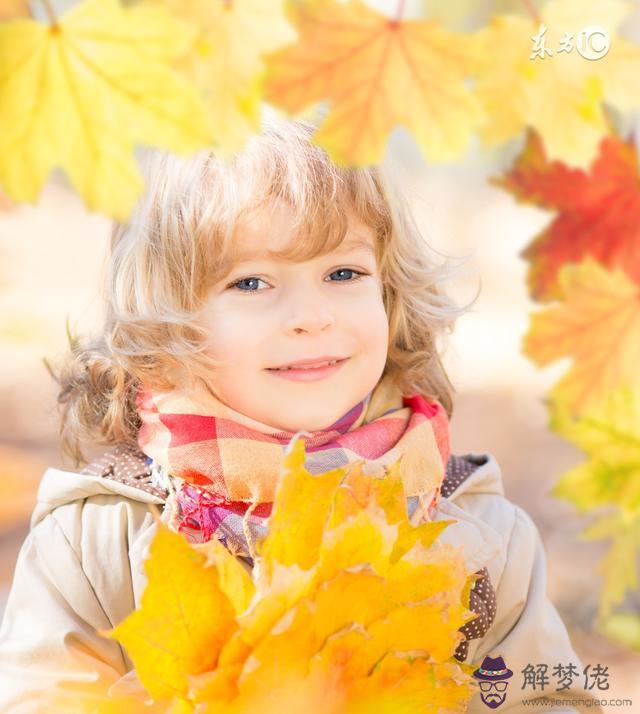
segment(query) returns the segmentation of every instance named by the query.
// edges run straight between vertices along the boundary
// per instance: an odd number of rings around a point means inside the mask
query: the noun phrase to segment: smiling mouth
[[[344,359],[321,362],[311,365],[296,365],[284,367],[280,367],[266,368],[271,371],[281,371],[316,370],[332,366],[344,362],[347,358]]]
[[[339,360],[335,360],[329,363],[325,363],[319,366],[301,365],[285,368],[267,368],[266,371],[270,371],[274,376],[296,381],[314,381],[321,380],[334,374],[340,370],[342,366],[349,358]]]

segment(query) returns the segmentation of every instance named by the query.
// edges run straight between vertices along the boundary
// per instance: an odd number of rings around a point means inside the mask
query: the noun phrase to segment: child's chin
[[[325,416],[317,414],[317,418],[310,419],[308,412],[299,415],[299,419],[296,418],[296,410],[293,409],[287,413],[287,418],[283,420],[272,420],[277,422],[276,428],[294,433],[301,431],[310,432],[316,432],[328,430],[331,425],[334,424],[337,418],[332,413]],[[282,404],[281,407],[286,410],[286,405]]]

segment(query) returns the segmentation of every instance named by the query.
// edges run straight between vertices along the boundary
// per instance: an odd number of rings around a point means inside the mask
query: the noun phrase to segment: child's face
[[[211,288],[202,314],[210,333],[209,351],[214,358],[226,362],[212,372],[210,387],[224,403],[244,415],[278,429],[315,431],[328,427],[366,396],[378,382],[386,363],[389,331],[374,251],[373,232],[350,215],[350,230],[343,244],[331,253],[298,263],[269,257],[262,251],[284,249],[292,239],[290,208],[282,201],[272,205],[272,212],[265,212],[237,227],[235,238],[244,255],[227,276]],[[324,356],[347,358],[340,366],[325,371],[326,376],[310,380],[313,371],[304,372],[300,379],[288,378],[269,368]],[[363,238],[370,247],[347,247],[344,243],[357,237]]]

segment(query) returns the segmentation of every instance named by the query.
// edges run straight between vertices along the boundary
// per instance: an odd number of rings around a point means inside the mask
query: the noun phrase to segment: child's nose
[[[332,317],[326,314],[322,315],[308,315],[303,316],[301,315],[291,319],[287,323],[287,332],[291,332],[295,333],[306,332],[311,334],[323,331],[335,321]]]
[[[335,322],[335,316],[327,304],[326,300],[323,296],[316,294],[311,295],[307,293],[306,295],[293,297],[289,310],[288,315],[285,319],[285,328],[288,333],[294,333],[307,332],[311,334],[322,331],[331,325]]]

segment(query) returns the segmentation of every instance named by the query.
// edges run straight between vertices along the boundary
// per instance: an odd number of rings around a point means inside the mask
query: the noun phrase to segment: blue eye
[[[254,283],[262,281],[260,280],[262,279],[252,276],[251,277],[247,277],[239,280],[231,284],[229,287],[236,287],[240,286],[240,284],[244,283],[248,283],[253,281]],[[246,292],[255,292],[257,291],[252,289],[246,290],[240,288],[241,291]]]
[[[337,270],[330,274],[333,275],[339,273],[350,273],[358,276],[352,280],[347,280],[350,282],[354,282],[359,279],[365,274],[360,272],[353,269],[343,268]]]
[[[232,283],[227,287],[232,288],[237,288],[239,291],[247,293],[255,293],[260,291],[257,288],[257,283],[264,282],[262,279],[255,276],[248,276]],[[332,272],[329,276],[341,273],[351,274],[358,277],[348,278],[329,281],[332,282],[355,282],[361,279],[361,277],[367,274],[353,269],[341,268]],[[241,285],[244,284],[253,284],[255,288],[250,287],[246,289]]]

